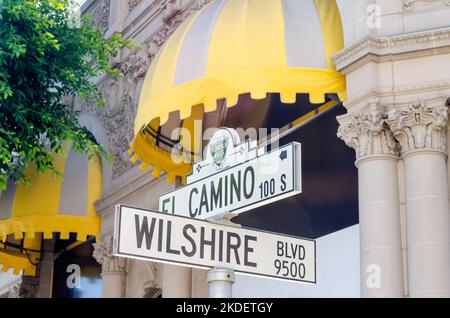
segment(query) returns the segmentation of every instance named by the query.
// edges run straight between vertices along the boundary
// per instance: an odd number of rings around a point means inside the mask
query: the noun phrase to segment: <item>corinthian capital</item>
[[[98,263],[102,265],[102,273],[116,273],[120,272],[125,273],[128,271],[128,260],[125,258],[117,257],[112,255],[113,238],[111,236],[107,236],[102,242],[94,244],[94,249],[93,256]]]
[[[376,101],[371,101],[367,110],[362,112],[344,115],[337,118],[340,125],[337,136],[344,141],[347,145],[355,150],[357,159],[372,155],[397,155],[397,145],[390,130],[388,128],[385,122],[385,117]]]
[[[429,104],[422,102],[418,102],[405,107],[388,111],[388,117],[387,122],[395,137],[401,145],[402,154],[415,150],[422,149],[432,149],[446,152],[448,111],[444,102]]]

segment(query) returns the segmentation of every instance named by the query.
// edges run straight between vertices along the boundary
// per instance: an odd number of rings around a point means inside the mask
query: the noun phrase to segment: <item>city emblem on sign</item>
[[[220,167],[225,158],[227,150],[228,140],[229,142],[229,137],[225,135],[225,136],[222,137],[217,141],[211,144],[210,148],[211,154],[213,158],[215,164]]]

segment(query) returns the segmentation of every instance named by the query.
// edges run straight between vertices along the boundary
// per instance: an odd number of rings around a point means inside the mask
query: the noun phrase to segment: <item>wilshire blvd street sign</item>
[[[316,261],[315,241],[249,229],[220,225],[205,221],[119,205],[116,209],[114,232],[113,254],[119,256],[207,269],[211,269],[215,267],[230,268],[242,273],[254,275],[312,283],[316,282]]]
[[[159,200],[159,211],[199,219],[215,218],[226,213],[240,213],[253,208],[300,193],[301,189],[301,145],[297,143],[292,143],[266,154],[263,147],[258,148],[255,141],[240,143],[239,137],[234,130],[223,128],[214,134],[206,150],[206,159],[201,162],[194,164],[192,174],[187,177],[187,185],[161,196]]]

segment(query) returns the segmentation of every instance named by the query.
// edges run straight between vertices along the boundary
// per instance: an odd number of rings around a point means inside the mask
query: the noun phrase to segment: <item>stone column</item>
[[[112,237],[110,236],[105,238],[102,242],[94,244],[94,251],[93,256],[102,266],[102,298],[126,298],[126,281],[128,269],[128,259],[125,258],[112,256]]]
[[[389,112],[388,124],[402,148],[401,152],[405,168],[406,214],[408,273],[409,293],[410,297],[450,297],[450,259],[449,234],[450,226],[446,162],[447,156],[446,147],[448,111],[443,98],[438,98],[426,103],[420,102],[404,107],[394,109]]]
[[[361,296],[369,298],[376,297],[404,297],[404,292],[399,197],[397,166],[398,159],[395,140],[385,123],[376,101],[371,101],[367,111],[355,114],[350,114],[338,117],[340,124],[338,135],[348,146],[355,149],[357,157],[356,165],[358,169],[359,193],[360,250],[360,270]]]

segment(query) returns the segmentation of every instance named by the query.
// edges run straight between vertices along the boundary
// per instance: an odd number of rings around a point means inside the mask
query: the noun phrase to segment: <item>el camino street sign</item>
[[[237,214],[256,207],[297,194],[301,192],[301,145],[297,143],[292,143],[268,153],[264,153],[264,148],[257,148],[255,142],[240,143],[237,133],[230,129],[220,129],[212,138],[206,151],[206,159],[201,162],[194,164],[192,174],[187,177],[187,185],[159,197],[159,211],[199,219],[218,218],[225,213],[232,213]]]
[[[316,283],[316,260],[315,241],[249,229],[220,225],[201,220],[124,206],[117,206],[115,218],[113,254],[117,256],[140,259],[206,269],[211,269],[215,267],[231,268],[238,272],[248,274],[295,281]]]

